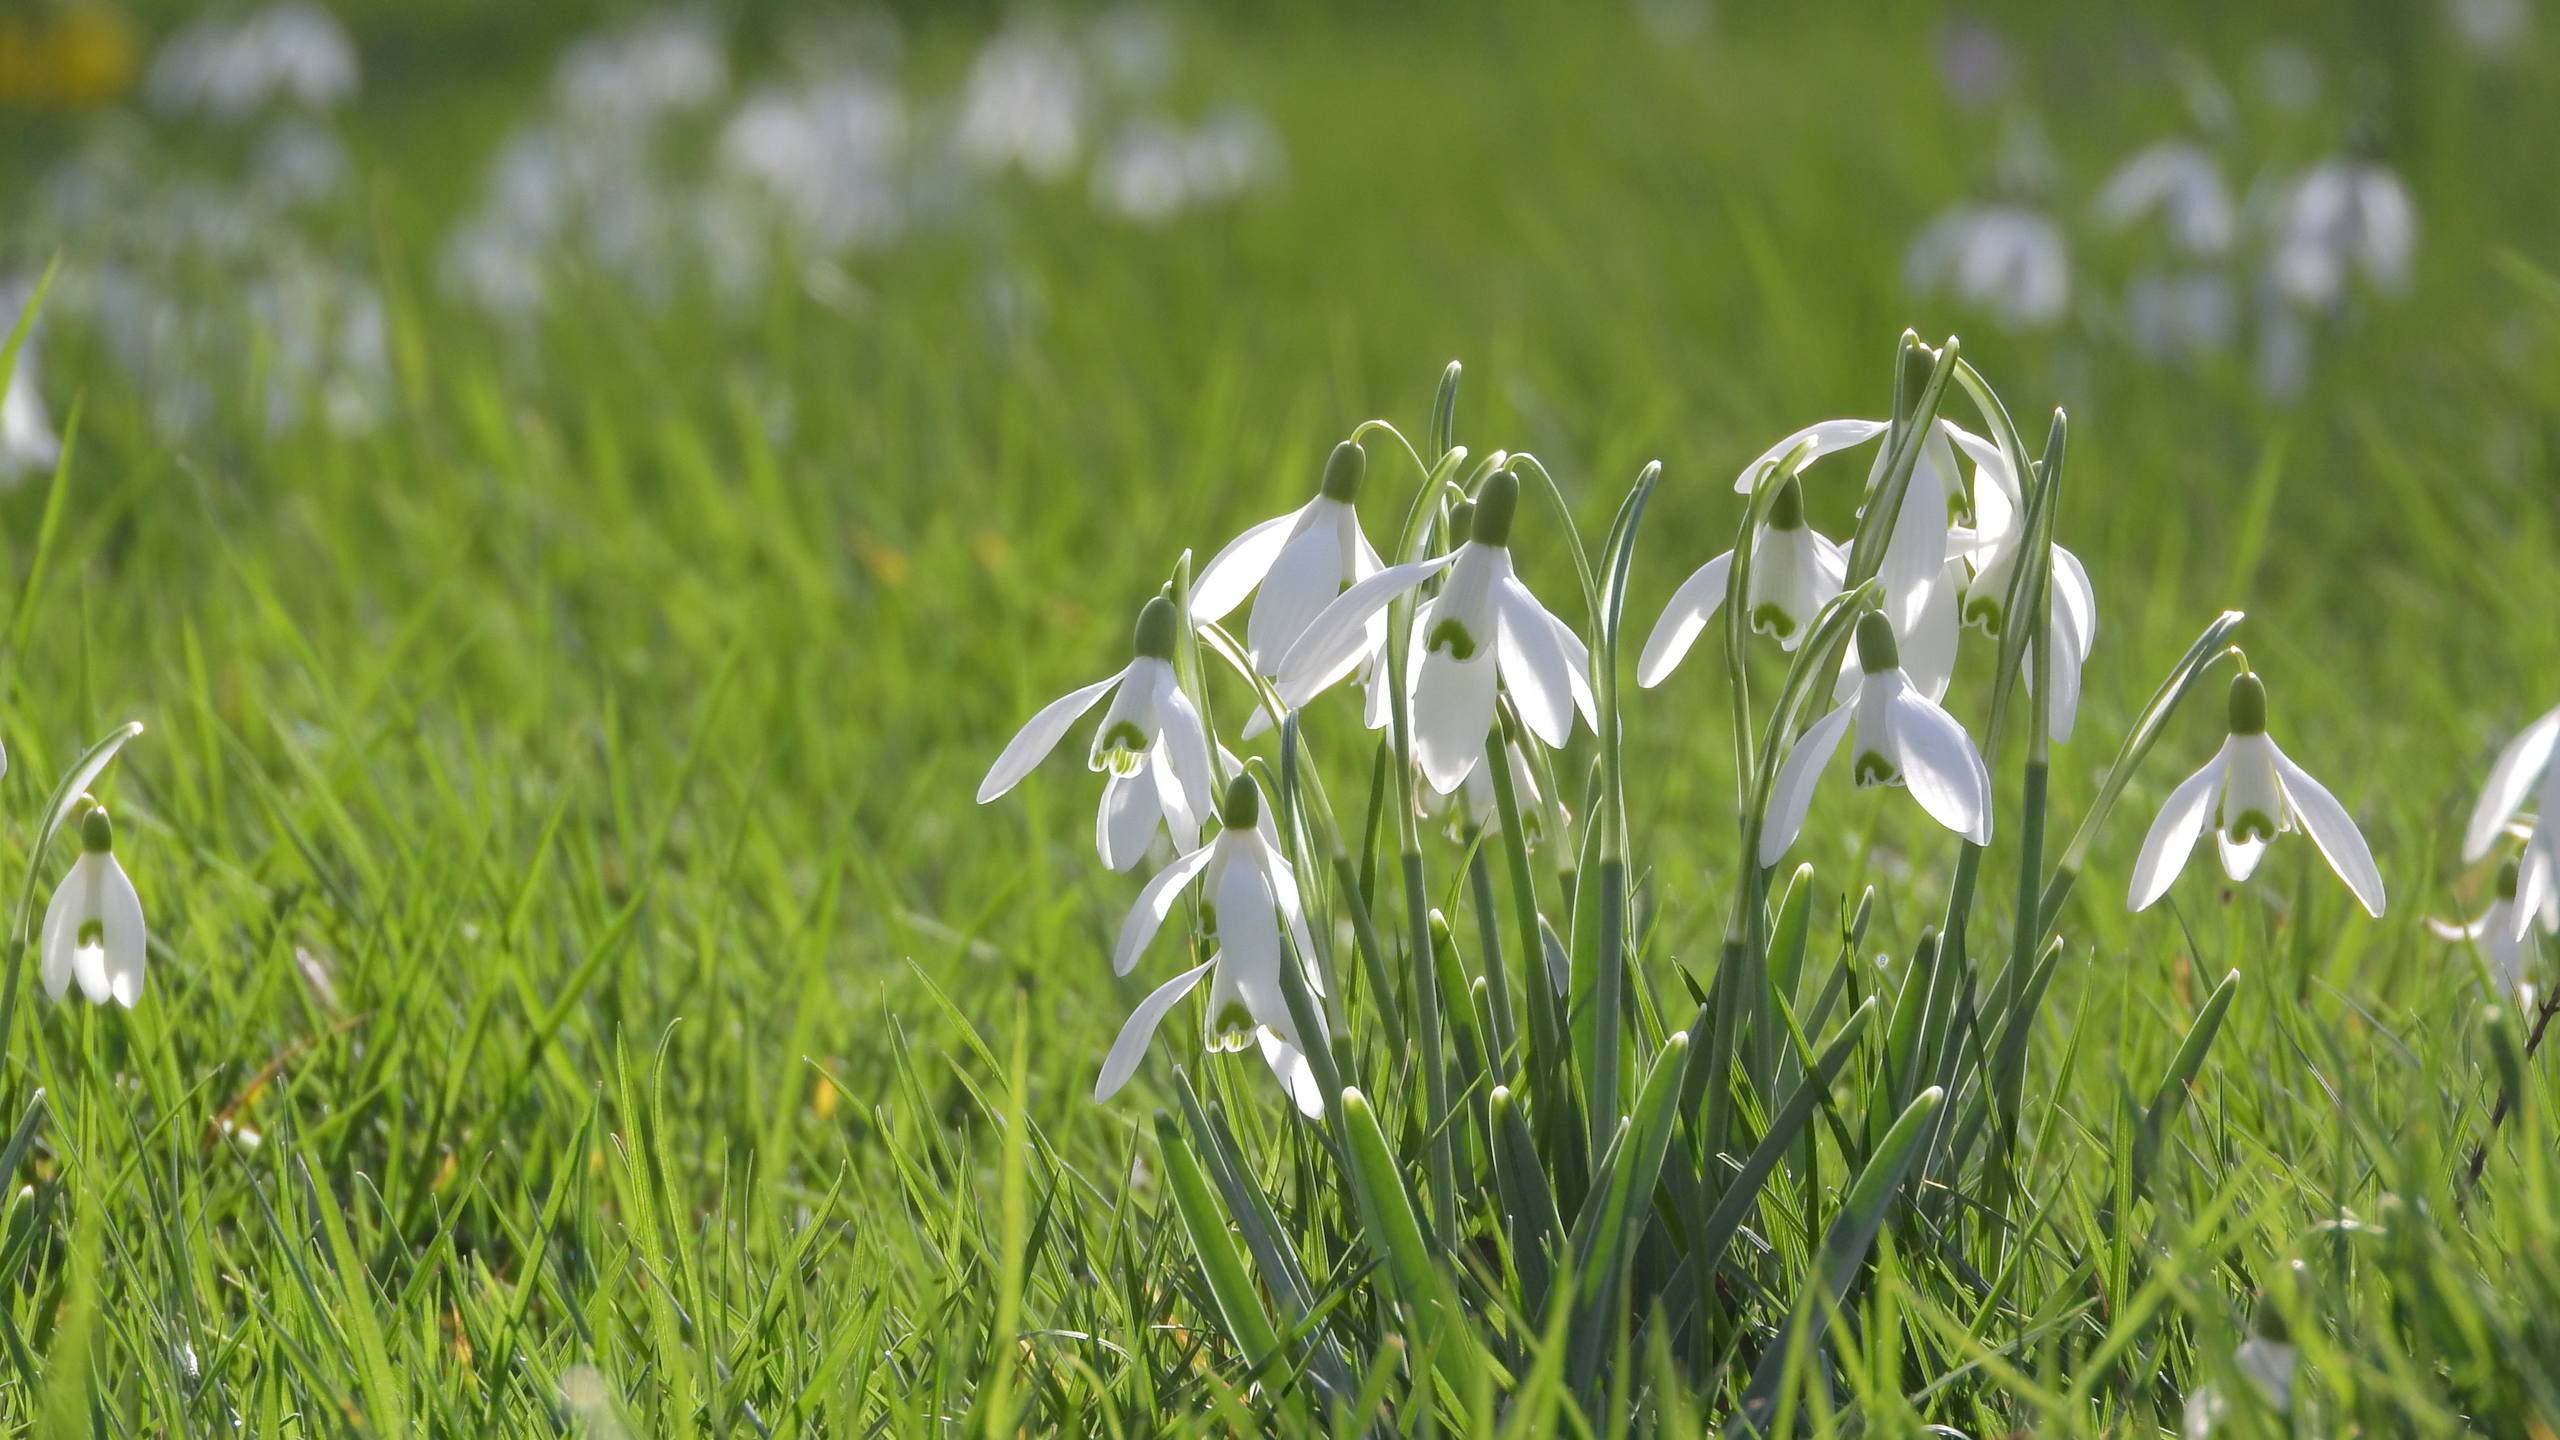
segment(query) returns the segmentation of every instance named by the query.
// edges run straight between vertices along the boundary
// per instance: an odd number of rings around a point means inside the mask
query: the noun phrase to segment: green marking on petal
[[[1859,787],[1891,786],[1901,783],[1901,774],[1886,756],[1877,751],[1864,751],[1857,754],[1853,763],[1853,778]]]
[[[1473,658],[1477,650],[1477,643],[1463,623],[1453,617],[1439,620],[1432,628],[1426,642],[1426,651],[1437,651],[1445,645],[1454,659],[1463,662]]]
[[[79,948],[95,948],[103,946],[103,921],[93,918],[84,921],[78,928],[75,944]]]
[[[2273,840],[2279,832],[2277,821],[2260,811],[2249,808],[2226,822],[2225,833],[2235,843]]]
[[[1212,1018],[1210,1027],[1211,1049],[1221,1051],[1240,1050],[1251,1042],[1255,1024],[1251,1013],[1240,999],[1231,999]]]
[[[2005,616],[2004,601],[1987,593],[1977,596],[1968,596],[1963,616],[1964,624],[1978,628],[1995,637],[2000,634]]]
[[[1094,749],[1097,766],[1121,777],[1133,775],[1143,766],[1150,739],[1133,721],[1121,720],[1111,725],[1097,737]]]
[[[1783,640],[1793,635],[1797,627],[1795,619],[1776,603],[1764,603],[1752,612],[1750,623],[1756,633]]]

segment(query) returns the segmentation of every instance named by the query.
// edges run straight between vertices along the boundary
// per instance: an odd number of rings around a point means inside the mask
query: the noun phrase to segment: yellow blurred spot
[[[1014,550],[1006,536],[994,530],[980,530],[973,534],[970,541],[972,552],[983,567],[991,570],[1002,568],[1010,562]]]
[[[817,1118],[823,1121],[831,1118],[837,1108],[839,1096],[837,1088],[823,1072],[816,1079],[811,1100],[811,1107]]]
[[[892,588],[903,585],[912,572],[912,562],[906,554],[858,530],[852,535],[851,542],[857,556],[878,582]]]
[[[57,12],[46,21],[17,16],[0,22],[0,104],[29,108],[84,109],[111,103],[130,91],[136,74],[139,49],[135,30],[119,11],[100,4],[79,4]]]

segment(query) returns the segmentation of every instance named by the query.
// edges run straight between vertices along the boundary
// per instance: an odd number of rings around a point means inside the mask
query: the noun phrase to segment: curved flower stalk
[[[2495,894],[2481,916],[2469,921],[2427,920],[2429,929],[2444,940],[2476,944],[2492,976],[2495,994],[2514,995],[2524,981],[2529,937],[2537,922],[2546,933],[2560,933],[2560,892],[2556,892],[2538,855],[2531,854],[2506,861],[2499,870]]]
[[[1988,845],[1992,826],[1990,776],[1978,750],[1959,724],[1921,690],[1901,667],[1892,627],[1881,611],[1861,616],[1856,633],[1858,676],[1854,696],[1807,728],[1781,766],[1770,794],[1768,821],[1761,832],[1759,864],[1773,866],[1799,836],[1816,783],[1844,737],[1854,731],[1852,770],[1858,787],[1903,786],[1933,819],[1977,845]]]
[[[1220,807],[1222,827],[1212,842],[1178,858],[1143,888],[1118,934],[1113,960],[1115,973],[1129,974],[1185,890],[1197,881],[1204,895],[1203,916],[1216,949],[1208,960],[1174,977],[1142,1000],[1105,1055],[1093,1096],[1106,1101],[1131,1078],[1164,1017],[1205,978],[1212,981],[1202,1043],[1211,1052],[1235,1051],[1254,1043],[1302,1113],[1314,1119],[1323,1115],[1325,1098],[1304,1053],[1283,989],[1281,965],[1291,963],[1281,937],[1284,924],[1311,995],[1324,994],[1299,890],[1291,867],[1263,827],[1260,791],[1250,775],[1238,775],[1228,786]]]
[[[2553,763],[2555,749],[2560,749],[2560,708],[2553,708],[2526,726],[2498,755],[2466,827],[2462,857],[2468,863],[2484,858],[2530,794],[2536,794],[2540,820],[2530,832],[2523,862],[2530,882],[2560,887],[2560,766]]]
[[[2379,919],[2385,908],[2385,885],[2364,838],[2345,809],[2329,791],[2286,755],[2268,735],[2265,687],[2259,677],[2246,670],[2231,680],[2228,737],[2216,756],[2173,790],[2144,840],[2131,879],[2128,906],[2137,913],[2159,900],[2175,879],[2208,825],[2215,831],[2224,869],[2233,882],[2245,882],[2257,867],[2270,840],[2296,828],[2307,834],[2335,873],[2369,914]]]
[[[1117,872],[1133,867],[1160,826],[1180,851],[1198,844],[1200,821],[1215,796],[1215,781],[1202,718],[1180,686],[1173,660],[1182,625],[1175,605],[1159,595],[1143,606],[1135,631],[1133,661],[1121,671],[1065,695],[1036,712],[1000,753],[975,793],[981,805],[1007,794],[1043,760],[1077,721],[1109,692],[1114,699],[1096,732],[1087,762],[1092,770],[1109,773],[1097,812],[1096,843],[1103,862]]]
[[[113,828],[105,807],[93,806],[80,821],[82,852],[54,894],[44,916],[40,941],[41,976],[47,998],[59,1002],[75,978],[84,996],[93,1003],[115,1002],[129,1009],[136,1006],[144,990],[148,934],[138,894],[113,854]]]
[[[1416,763],[1436,793],[1455,791],[1481,762],[1494,720],[1497,683],[1508,689],[1528,731],[1553,749],[1569,740],[1576,710],[1591,724],[1595,713],[1586,646],[1564,622],[1548,611],[1513,573],[1509,542],[1518,494],[1518,477],[1507,469],[1496,471],[1483,483],[1468,524],[1468,538],[1448,556],[1385,568],[1345,591],[1306,630],[1281,663],[1277,689],[1283,702],[1300,706],[1349,674],[1367,650],[1372,623],[1396,598],[1446,570],[1448,578],[1439,592],[1416,608],[1415,633],[1422,643],[1408,677]]]
[[[1794,652],[1814,614],[1842,589],[1848,559],[1842,548],[1810,528],[1805,515],[1799,478],[1791,474],[1781,480],[1754,538],[1744,604],[1752,631],[1776,639],[1783,650]],[[1638,659],[1637,680],[1646,689],[1659,684],[1678,666],[1726,599],[1733,552],[1727,551],[1703,565],[1677,588],[1650,634]]]
[[[1974,462],[1973,526],[1950,529],[1950,553],[1961,557],[1962,624],[1998,636],[2004,624],[2007,600],[2018,565],[2027,548],[2024,492],[2006,457],[1995,444],[1964,435],[1958,442]],[[2083,562],[2058,543],[2052,549],[2047,632],[2055,692],[2049,707],[2049,738],[2055,743],[2067,742],[2073,730],[2081,687],[2079,678],[2097,631],[2096,597]],[[2031,694],[2035,688],[2034,649],[2030,647],[2024,672]]]

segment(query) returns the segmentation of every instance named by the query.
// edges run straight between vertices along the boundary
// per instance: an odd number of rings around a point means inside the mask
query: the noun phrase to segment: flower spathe
[[[55,892],[46,911],[40,937],[40,975],[48,999],[62,1000],[73,980],[92,1003],[115,1002],[132,1009],[143,996],[148,933],[138,895],[113,853],[113,828],[105,808],[93,806],[80,822],[82,852]]]
[[[2307,834],[2335,873],[2370,915],[2379,918],[2385,909],[2385,885],[2365,840],[2341,803],[2276,745],[2267,731],[2265,687],[2257,675],[2246,671],[2234,677],[2229,694],[2229,734],[2217,755],[2173,790],[2143,842],[2131,879],[2128,906],[2138,912],[2165,895],[2207,827],[2214,829],[2226,874],[2236,883],[2248,880],[2275,836],[2298,829]]]
[[[1755,534],[1743,602],[1752,631],[1776,639],[1784,651],[1795,651],[1815,614],[1841,590],[1848,560],[1840,547],[1811,529],[1805,518],[1800,481],[1791,474],[1780,480],[1767,515]],[[1650,688],[1660,683],[1680,663],[1727,597],[1733,552],[1728,551],[1703,564],[1676,590],[1648,638],[1638,660],[1638,685]]]
[[[1161,824],[1178,850],[1191,850],[1198,842],[1199,820],[1215,797],[1215,784],[1205,732],[1199,713],[1181,687],[1172,659],[1182,624],[1173,603],[1159,595],[1144,606],[1136,627],[1133,662],[1117,673],[1067,694],[1039,710],[1006,745],[977,788],[977,803],[986,804],[1008,792],[1045,758],[1077,720],[1109,693],[1113,700],[1096,732],[1087,762],[1095,772],[1108,772],[1097,815],[1096,847],[1108,868],[1125,871],[1136,863]]]
[[[1395,599],[1445,570],[1448,578],[1439,593],[1417,607],[1414,629],[1417,644],[1408,676],[1415,761],[1436,793],[1450,794],[1483,762],[1499,685],[1508,689],[1528,731],[1553,749],[1567,743],[1577,710],[1591,723],[1596,709],[1588,678],[1589,660],[1584,643],[1513,574],[1509,542],[1518,491],[1517,475],[1501,469],[1484,481],[1467,525],[1467,539],[1450,555],[1385,568],[1349,588],[1311,623],[1281,663],[1277,685],[1283,703],[1300,706],[1351,672],[1367,643],[1371,624]]]
[[[1771,792],[1758,858],[1763,866],[1775,865],[1801,832],[1817,782],[1844,737],[1854,732],[1852,774],[1859,787],[1906,787],[1931,818],[1977,845],[1988,845],[1992,826],[1990,776],[1978,751],[1962,727],[1903,672],[1891,624],[1880,611],[1861,616],[1856,633],[1857,682],[1852,697],[1806,729],[1781,765]]]
[[[1222,828],[1208,844],[1177,859],[1144,886],[1119,932],[1113,959],[1115,973],[1128,974],[1185,891],[1196,881],[1204,893],[1203,919],[1217,948],[1208,960],[1174,977],[1142,999],[1104,1057],[1093,1095],[1098,1102],[1111,1098],[1134,1073],[1162,1020],[1205,978],[1212,982],[1202,1040],[1209,1051],[1232,1051],[1254,1044],[1304,1115],[1321,1117],[1325,1099],[1301,1047],[1282,984],[1282,967],[1292,946],[1311,994],[1323,994],[1301,897],[1290,866],[1260,824],[1260,792],[1249,775],[1230,781],[1220,809]]]

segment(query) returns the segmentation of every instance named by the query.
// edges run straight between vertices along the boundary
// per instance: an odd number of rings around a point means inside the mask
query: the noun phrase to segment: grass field
[[[474,6],[354,7],[362,93],[328,120],[352,167],[329,197],[294,212],[297,248],[379,298],[379,373],[362,424],[324,424],[326,383],[367,378],[242,301],[276,251],[168,239],[194,200],[67,216],[60,177],[103,134],[153,156],[120,194],[178,197],[178,175],[238,175],[247,131],[157,117],[141,99],[16,104],[1,255],[31,281],[59,257],[38,336],[60,466],[0,494],[8,854],[40,908],[75,853],[74,826],[32,853],[46,796],[90,741],[137,719],[146,729],[95,785],[151,927],[147,991],[132,1009],[45,998],[22,945],[0,1067],[0,1417],[38,1434],[1703,1433],[1729,1422],[1823,1434],[2547,1435],[2560,1426],[2560,1079],[2520,1051],[2540,1001],[2487,994],[2472,952],[2427,918],[2472,916],[2492,868],[2464,863],[2462,828],[2492,755],[2560,695],[2560,201],[2533,139],[2560,125],[2560,58],[2540,29],[2483,52],[2437,6],[1495,7],[1484,13],[1218,8],[1171,17],[1182,63],[1166,104],[1246,107],[1283,156],[1260,184],[1156,226],[1114,220],[1079,182],[988,181],[889,241],[806,254],[783,243],[743,297],[680,265],[660,291],[557,256],[545,305],[495,320],[456,295],[439,260],[511,128],[540,113],[560,47],[610,11],[505,19]],[[1328,451],[1374,416],[1427,448],[1442,367],[1463,362],[1455,434],[1480,456],[1534,451],[1597,553],[1621,498],[1652,460],[1662,478],[1632,548],[1629,647],[1682,578],[1737,533],[1732,477],[1770,440],[1894,397],[1897,334],[1959,337],[2036,450],[2055,406],[2070,448],[2054,534],[2088,564],[2100,623],[2075,735],[2053,748],[2046,864],[2081,821],[2129,724],[2199,631],[2225,609],[2273,696],[2272,725],[2359,821],[2390,888],[2367,919],[2301,835],[2245,886],[2199,855],[2167,900],[2124,905],[2143,828],[2223,736],[2222,674],[2172,718],[2058,919],[2062,954],[2023,1038],[2023,1106],[2013,1141],[1909,1182],[1870,1168],[1915,1099],[1903,1059],[1943,1049],[1949,1075],[1992,1035],[1915,1004],[1936,974],[2005,977],[2016,930],[2021,744],[1991,757],[1999,819],[1964,969],[1911,963],[1962,868],[1955,840],[1901,799],[1830,784],[1775,874],[1813,866],[1802,991],[1744,1003],[1718,969],[1728,912],[1758,878],[1740,846],[1721,638],[1656,689],[1617,695],[1632,901],[1625,1052],[1565,1077],[1555,1105],[1600,1107],[1598,1070],[1629,1103],[1696,1004],[1684,981],[1759,1018],[1771,1065],[1692,1077],[1624,1264],[1591,1308],[1524,1306],[1498,1125],[1434,1131],[1423,1050],[1352,984],[1345,1071],[1357,1065],[1431,1237],[1435,1280],[1410,1290],[1343,1140],[1295,1116],[1258,1059],[1201,1053],[1170,1020],[1137,1080],[1107,1103],[1094,1072],[1132,1005],[1172,972],[1170,937],[1126,979],[1108,964],[1139,877],[1094,858],[1086,769],[1054,759],[998,804],[972,803],[979,777],[1048,698],[1125,664],[1138,609],[1191,550],[1314,494]],[[2179,93],[2210,72],[2232,103],[2214,137],[2240,191],[2365,143],[2406,182],[2419,225],[2398,293],[2362,283],[2312,317],[2307,367],[2271,394],[2245,341],[2184,361],[2148,359],[2126,340],[2114,299],[2158,247],[2105,231],[2091,197],[2142,146],[2199,128]],[[1913,288],[1905,245],[1942,206],[1987,194],[2031,124],[2047,149],[2041,200],[2074,237],[2069,314],[2005,331],[1979,307]],[[1684,1210],[1778,1125],[1778,1016],[1821,1050],[1877,995],[1869,1031],[1713,1274],[1706,1321],[1667,1319]],[[1156,1116],[1264,1196],[1320,1313],[1297,1333],[1267,1265],[1241,1287],[1180,1210]],[[904,15],[892,61],[921,127],[1005,16]],[[1347,828],[1362,820],[1374,746],[1340,698],[1307,712],[1308,758]],[[203,317],[149,366],[119,350],[108,272],[151,276]],[[1504,920],[1480,931],[1466,850],[1423,826],[1432,903],[1471,974],[1514,904],[1491,846]],[[809,60],[780,7],[719,10],[739,91]],[[1516,544],[1529,588],[1591,633],[1551,512],[1524,499]],[[1369,438],[1368,533],[1384,548],[1421,474]],[[1995,99],[1954,98],[1951,48],[2003,36],[2015,77]],[[1971,635],[1949,709],[1980,734],[1995,650]],[[1539,853],[1539,904],[1584,968],[1591,926]],[[1805,481],[1817,529],[1853,523],[1846,459]],[[1411,960],[1392,853],[1372,895],[1396,967]],[[1579,821],[1599,749],[1584,726],[1555,763]],[[1212,691],[1229,745],[1251,697],[1220,665]],[[1570,1200],[1595,1156],[1538,1138]],[[2265,98],[2301,65],[2315,92],[2293,109]],[[145,56],[177,13],[126,17]],[[1787,657],[1747,652],[1764,705]]]

